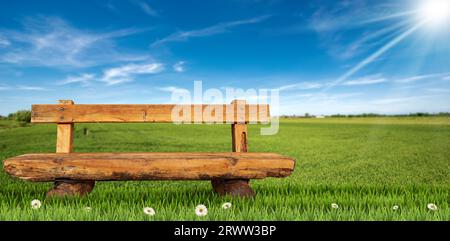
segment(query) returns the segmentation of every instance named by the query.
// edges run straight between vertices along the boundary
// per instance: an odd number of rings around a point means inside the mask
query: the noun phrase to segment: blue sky
[[[5,115],[20,109],[29,109],[32,103],[55,103],[59,99],[72,99],[77,103],[171,103],[171,89],[193,89],[193,81],[202,79],[204,88],[280,89],[280,114],[319,114],[375,112],[388,114],[418,112],[450,112],[450,18],[440,23],[423,23],[420,0],[374,1],[299,1],[269,0],[191,1],[128,0],[114,1],[1,1],[0,14],[0,114]]]

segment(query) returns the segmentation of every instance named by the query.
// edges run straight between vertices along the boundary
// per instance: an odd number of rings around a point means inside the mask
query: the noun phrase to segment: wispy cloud
[[[249,19],[234,21],[221,23],[208,27],[201,29],[185,31],[179,31],[163,38],[152,43],[151,46],[156,46],[170,42],[186,41],[191,38],[209,36],[224,33],[228,31],[232,28],[242,25],[255,24],[263,21],[269,18],[271,15],[265,15]]]
[[[312,15],[308,22],[308,26],[315,31],[320,32],[333,32],[358,28],[368,24],[372,24],[384,21],[401,18],[407,15],[415,13],[411,11],[399,11],[403,6],[400,4],[395,4],[373,3],[369,1],[341,1],[339,2],[332,2],[319,5],[316,11]]]
[[[332,94],[328,93],[316,93],[309,96],[308,101],[320,101],[324,103],[332,101],[333,102],[334,102],[338,100],[350,98],[363,95],[365,93],[359,92],[352,92],[350,93],[336,93]]]
[[[58,84],[63,85],[75,83],[80,83],[83,85],[87,85],[90,81],[94,80],[95,76],[94,74],[92,74],[84,73],[77,76],[69,76]]]
[[[21,85],[17,87],[17,89],[22,90],[37,91],[47,91],[48,89],[43,87],[37,86],[36,86]]]
[[[0,62],[9,64],[35,66],[72,67],[85,67],[120,61],[135,61],[148,59],[148,55],[137,55],[123,54],[117,51],[114,43],[114,39],[128,36],[144,31],[136,29],[122,29],[114,31],[99,33],[82,30],[75,28],[62,19],[55,17],[42,17],[26,18],[23,22],[23,30],[0,30],[0,35],[8,36],[7,40],[9,44],[0,53]]]
[[[0,90],[10,90],[11,88],[11,87],[4,85],[0,85]]]
[[[146,14],[153,17],[158,17],[159,15],[157,11],[151,7],[148,3],[143,0],[133,0],[135,1],[131,1],[135,4]]]
[[[371,103],[378,105],[391,104],[402,103],[406,103],[415,102],[418,100],[426,98],[428,98],[431,96],[408,96],[404,97],[397,97],[387,98],[383,98],[376,100],[372,101]]]
[[[324,90],[332,86],[358,86],[371,85],[383,83],[396,83],[407,84],[412,82],[421,80],[426,79],[445,80],[447,77],[449,81],[450,80],[450,76],[446,76],[449,74],[447,73],[435,73],[429,74],[404,77],[399,79],[398,77],[385,77],[381,74],[379,74],[364,76],[351,80],[347,80],[343,82],[336,83],[336,81],[322,80],[302,82],[284,85],[277,88],[281,91],[306,90],[315,89],[320,89]],[[403,86],[400,88],[416,88],[409,86]]]
[[[0,91],[5,90],[18,90],[35,91],[48,91],[49,89],[39,86],[21,85],[15,86],[1,85],[0,83]]]
[[[389,96],[370,96],[369,93],[343,93],[335,94],[325,93],[325,95],[320,94],[317,98],[308,98],[298,99],[300,98],[287,99],[285,95],[281,97],[280,102],[281,114],[291,114],[308,113],[316,115],[323,114],[329,115],[338,113],[345,114],[377,113],[382,114],[404,114],[416,112],[446,112],[450,106],[450,102],[442,98],[443,95],[439,96],[434,94],[430,95],[416,96],[395,95]],[[439,105],[434,104],[440,101]]]
[[[161,63],[151,63],[149,64],[130,64],[105,70],[101,79],[99,80],[104,82],[108,85],[113,85],[121,83],[128,82],[132,81],[135,75],[148,74],[154,74],[159,72],[165,69]]]
[[[420,28],[425,22],[420,22],[394,38],[387,43],[365,58],[342,75],[337,79],[330,84],[327,88],[331,88],[342,83],[368,65],[375,61],[381,56],[393,47],[409,36]]]
[[[375,76],[370,76],[354,80],[350,80],[342,83],[342,85],[346,86],[363,85],[369,85],[381,83],[389,81],[385,78],[380,77],[377,75]]]
[[[324,85],[325,84],[314,82],[302,82],[294,84],[286,85],[285,85],[278,88],[280,91],[287,90],[305,90],[322,88]]]
[[[445,77],[442,76],[444,76],[448,74],[449,73],[434,73],[436,74],[432,74],[420,75],[412,76],[405,78],[398,79],[394,80],[395,83],[399,83],[403,84],[415,82],[421,80],[435,78],[443,77],[443,80],[445,80]]]
[[[10,44],[10,42],[4,37],[0,35],[0,48],[9,46]]]
[[[177,62],[177,63],[173,65],[173,70],[177,72],[183,72],[185,71],[185,67],[184,66],[185,62],[184,61],[181,61]]]
[[[322,4],[318,8],[312,15],[306,25],[320,37],[321,45],[331,56],[341,59],[349,59],[366,53],[385,44],[406,29],[410,23],[405,16],[414,13],[410,11],[408,12],[402,11],[404,7],[400,4],[394,4],[374,3],[367,1],[343,1],[339,2],[333,2]],[[386,26],[381,28],[375,25],[380,22],[384,22]],[[367,31],[369,25],[374,26],[374,29]],[[391,23],[392,19],[396,21]]]
[[[419,75],[417,76],[413,76],[405,78],[395,80],[394,82],[399,83],[409,83],[414,82],[420,80],[426,79],[431,77],[435,75]]]
[[[169,86],[165,87],[161,87],[157,88],[158,90],[166,92],[177,93],[184,93],[188,92],[188,90],[174,86]]]

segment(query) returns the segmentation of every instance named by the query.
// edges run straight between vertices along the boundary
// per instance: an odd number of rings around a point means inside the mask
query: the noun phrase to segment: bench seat
[[[174,152],[162,152],[158,153],[50,153],[26,154],[4,160],[4,170],[9,174],[25,180],[34,181],[77,180],[113,181],[126,180],[209,180],[218,178],[229,179],[259,179],[267,177],[287,177],[292,173],[295,163],[294,159],[279,154],[269,153],[223,152],[202,152],[196,153]]]

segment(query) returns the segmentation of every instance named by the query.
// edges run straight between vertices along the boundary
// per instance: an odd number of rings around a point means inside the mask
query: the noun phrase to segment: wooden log
[[[167,123],[183,121],[185,123],[233,123],[242,120],[251,123],[266,123],[270,122],[269,106],[265,104],[263,105],[244,105],[245,112],[238,114],[234,105],[175,105],[171,104],[161,105],[120,105],[104,104],[90,105],[84,104],[78,105],[62,104],[56,105],[32,105],[32,114],[31,123],[112,123],[135,122],[152,122]]]
[[[247,179],[215,179],[211,182],[212,184],[215,192],[222,196],[229,195],[235,197],[253,197],[256,195],[254,191],[249,185],[249,180]]]
[[[11,158],[4,161],[4,169],[8,174],[30,181],[53,181],[62,179],[77,180],[96,180],[100,181],[117,180],[200,180],[223,179],[258,179],[268,177],[285,177],[290,175],[294,168],[295,160],[291,158],[277,154],[269,153],[183,153],[70,153],[26,154]]]
[[[54,185],[46,194],[47,197],[60,196],[71,196],[78,195],[82,196],[88,194],[94,188],[95,182],[90,180],[88,181],[64,180],[59,180],[54,183]],[[57,130],[56,153],[71,153],[73,150],[73,145],[74,123],[57,123]],[[59,104],[64,105],[72,105],[75,103],[71,100],[59,100]]]
[[[51,189],[46,193],[46,197],[54,197],[75,196],[84,196],[91,192],[93,190],[95,182],[91,181],[69,180],[58,180],[54,182],[54,187]]]

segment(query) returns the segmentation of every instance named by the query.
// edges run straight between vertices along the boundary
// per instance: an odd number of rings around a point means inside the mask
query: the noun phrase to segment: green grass
[[[420,118],[365,118],[285,119],[281,121],[279,134],[272,136],[259,136],[259,126],[250,125],[249,142],[251,152],[274,152],[294,157],[297,161],[295,172],[289,178],[254,180],[250,183],[257,193],[256,199],[244,199],[216,196],[207,181],[150,181],[128,182],[99,182],[91,194],[84,198],[44,199],[45,192],[51,187],[51,183],[30,183],[15,179],[0,171],[0,220],[450,220],[450,119],[445,117],[424,117]],[[226,125],[121,124],[80,124],[76,126],[75,152],[188,151],[230,151],[230,127]],[[36,125],[18,128],[13,122],[0,121],[0,160],[25,153],[54,152],[56,125]],[[208,215],[204,217],[195,217],[194,209],[197,204],[205,204],[208,208]],[[157,213],[154,217],[145,216],[142,210],[145,206],[153,207]],[[34,198],[43,201],[43,206],[37,210],[31,209],[30,203]],[[221,210],[221,203],[231,200],[233,207],[229,210]],[[440,208],[436,211],[427,210],[427,203],[434,203]],[[88,136],[83,135],[84,126],[91,130]],[[331,208],[331,203],[336,203],[341,207],[336,210]],[[396,211],[392,211],[393,204],[401,207]],[[89,213],[83,209],[88,206],[93,208]]]

